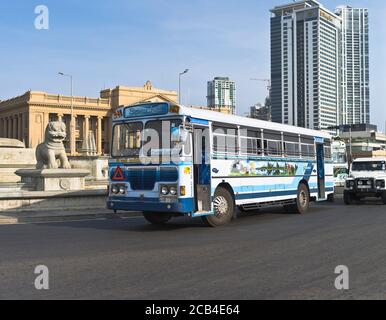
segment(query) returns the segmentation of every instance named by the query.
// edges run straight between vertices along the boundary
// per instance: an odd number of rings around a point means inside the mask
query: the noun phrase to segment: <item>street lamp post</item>
[[[183,72],[179,73],[179,83],[178,98],[179,104],[181,104],[181,76],[187,73],[188,73],[189,69],[185,69]]]
[[[74,155],[75,153],[75,131],[74,124],[73,99],[73,76],[69,74],[65,74],[62,72],[57,73],[62,76],[69,77],[70,79],[70,84],[71,104],[71,112],[70,131],[70,155]]]

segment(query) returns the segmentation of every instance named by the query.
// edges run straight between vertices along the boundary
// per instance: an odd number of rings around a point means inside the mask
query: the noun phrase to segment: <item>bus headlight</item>
[[[169,191],[172,196],[173,194],[173,196],[177,194],[177,188],[173,186],[171,188],[170,186],[170,191]]]
[[[114,194],[118,194],[119,193],[119,189],[117,185],[112,185],[111,188],[111,192]]]
[[[124,187],[123,185],[119,187],[119,193],[121,194],[125,194],[126,192],[126,190],[125,185]]]
[[[161,189],[161,194],[164,195],[168,195],[169,193],[169,188],[166,186],[162,186]]]

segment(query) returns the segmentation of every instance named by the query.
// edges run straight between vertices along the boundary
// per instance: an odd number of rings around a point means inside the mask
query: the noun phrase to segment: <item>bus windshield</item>
[[[169,156],[177,152],[180,156],[182,152],[182,145],[175,133],[178,135],[179,129],[182,124],[182,119],[169,119],[167,120],[149,120],[144,124],[141,122],[135,122],[116,124],[114,127],[112,147],[112,157],[140,158],[140,156],[157,158],[163,156]],[[188,151],[187,146],[185,143],[185,151]]]
[[[143,126],[142,122],[135,122],[129,123],[118,124],[114,126],[112,148],[112,157],[125,157],[130,158],[135,157],[139,157],[141,147],[142,143],[142,134]]]

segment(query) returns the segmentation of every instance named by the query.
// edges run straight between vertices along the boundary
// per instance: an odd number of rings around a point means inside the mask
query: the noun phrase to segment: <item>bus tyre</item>
[[[152,224],[157,225],[163,225],[167,223],[171,218],[172,217],[170,214],[166,213],[159,213],[147,212],[143,212],[143,215],[146,220]]]
[[[216,189],[213,202],[214,215],[202,217],[202,219],[208,226],[215,227],[222,226],[227,224],[231,221],[234,214],[235,206],[233,198],[230,192],[224,188],[220,187]]]
[[[344,200],[343,198],[345,204],[347,205],[351,205],[353,202],[353,194],[347,191],[344,191],[344,198],[343,196]]]
[[[310,196],[308,188],[304,183],[300,183],[297,192],[297,196],[296,201],[294,205],[285,206],[286,211],[292,213],[303,214],[307,212],[309,208],[310,202]]]
[[[330,193],[327,197],[327,201],[331,203],[332,203],[336,200],[335,199],[333,192],[331,195]]]

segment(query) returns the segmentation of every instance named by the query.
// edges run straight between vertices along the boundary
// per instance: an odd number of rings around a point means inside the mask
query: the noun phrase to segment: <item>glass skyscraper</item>
[[[336,9],[336,14],[341,17],[342,23],[340,57],[341,55],[341,101],[340,124],[349,124],[370,123],[370,100],[369,77],[369,25],[368,10],[363,8],[354,8],[347,6],[341,6]]]
[[[336,126],[339,120],[338,108],[339,102],[339,41],[341,22],[340,18],[326,9],[316,1],[309,0],[297,2],[282,6],[278,6],[271,10],[271,69],[272,91],[272,120],[276,122],[314,129],[326,130],[330,127]]]

